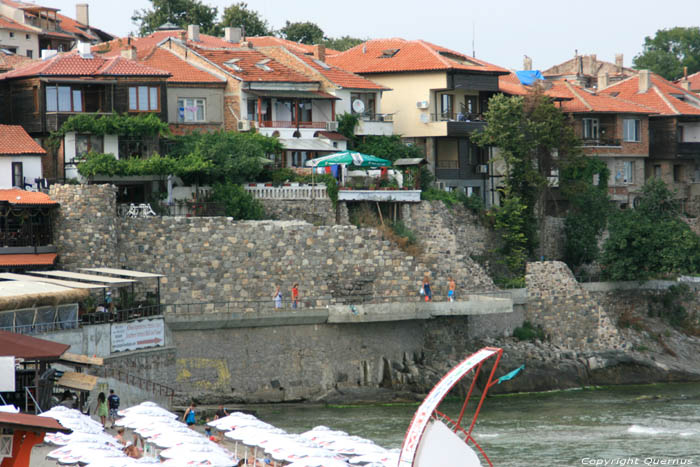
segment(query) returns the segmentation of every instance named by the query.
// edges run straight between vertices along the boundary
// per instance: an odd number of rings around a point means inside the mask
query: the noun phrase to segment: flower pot
[[[257,183],[249,183],[248,186],[253,187],[257,186]]]
[[[267,187],[271,187],[274,185],[271,183],[266,183],[265,186]]]

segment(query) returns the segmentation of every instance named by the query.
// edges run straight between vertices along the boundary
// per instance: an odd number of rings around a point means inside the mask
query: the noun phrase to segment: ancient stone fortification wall
[[[334,225],[336,222],[336,212],[331,199],[299,200],[271,200],[263,199],[258,201],[260,201],[264,208],[266,217],[273,220],[303,220],[314,225]]]
[[[577,281],[564,263],[553,261],[527,263],[526,282],[528,293],[528,301],[525,317],[533,323],[541,326],[550,337],[552,343],[570,349],[616,349],[626,347],[615,326],[604,309]]]
[[[540,233],[541,244],[537,253],[539,258],[543,256],[545,260],[560,260],[564,259],[566,237],[564,229],[564,218],[547,216],[544,221],[541,234]]]
[[[487,250],[493,247],[495,239],[491,231],[482,225],[478,218],[461,205],[455,205],[450,208],[444,205],[443,201],[424,201],[406,206],[402,211],[403,220],[406,226],[416,232],[425,245],[425,253],[445,257],[460,255],[466,256],[483,254]]]
[[[91,266],[114,266],[117,256],[117,243],[118,219],[116,215],[116,188],[111,185],[51,185],[49,196],[60,204],[60,208],[55,220],[54,231],[55,243],[59,253],[60,267],[68,269]]]
[[[438,273],[448,268],[463,289],[492,289],[492,282],[479,266],[467,259],[451,262],[449,257],[423,262],[408,255],[383,238],[377,231],[349,226],[315,226],[299,221],[254,221],[238,222],[228,218],[148,218],[150,219],[124,219],[119,238],[119,263],[138,270],[154,271],[163,274],[161,294],[164,303],[215,302],[234,300],[266,300],[271,305],[275,285],[281,285],[284,296],[289,299],[289,289],[294,282],[299,282],[301,294],[307,297],[331,297],[341,301],[343,297],[374,296],[417,297],[420,282],[425,272],[432,271],[437,296],[446,286],[446,277]]]

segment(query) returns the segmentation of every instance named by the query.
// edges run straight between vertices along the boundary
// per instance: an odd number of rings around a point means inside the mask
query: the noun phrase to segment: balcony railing
[[[431,121],[434,122],[448,121],[449,122],[484,122],[485,120],[479,115],[459,112],[455,113],[447,112],[443,112],[439,113],[431,113]]]
[[[685,155],[700,155],[700,142],[681,142],[677,144],[677,153]]]
[[[325,184],[290,186],[268,186],[265,184],[252,183],[244,187],[246,191],[252,195],[255,199],[274,200],[300,200],[323,199],[328,199],[328,196]]]
[[[360,114],[355,114],[361,121],[374,122],[393,122],[393,114],[374,113],[368,112]]]
[[[309,122],[281,121],[278,120],[274,121],[260,121],[260,127],[267,128],[301,128],[324,129],[327,127],[327,122]]]
[[[582,142],[584,147],[617,147],[621,146],[621,140],[613,138],[600,138],[596,139],[583,139]]]

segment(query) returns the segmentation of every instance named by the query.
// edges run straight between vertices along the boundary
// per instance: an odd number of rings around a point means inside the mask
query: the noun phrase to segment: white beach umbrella
[[[211,426],[219,428],[220,425],[226,425],[230,423],[236,423],[242,420],[252,420],[259,421],[259,419],[253,415],[241,412],[234,412],[226,416],[206,423]]]
[[[292,462],[285,467],[347,467],[350,465],[345,461],[331,458],[321,457],[311,457],[305,458]]]

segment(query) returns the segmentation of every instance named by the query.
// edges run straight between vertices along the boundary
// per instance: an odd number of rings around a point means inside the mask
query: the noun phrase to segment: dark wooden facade
[[[65,121],[72,116],[85,113],[97,115],[117,113],[137,114],[142,112],[129,111],[129,88],[135,86],[146,86],[158,88],[159,108],[156,112],[163,121],[167,121],[167,94],[165,78],[123,78],[103,79],[87,78],[83,79],[47,78],[33,77],[0,81],[0,101],[4,107],[2,114],[3,123],[21,125],[31,135],[35,137],[47,136],[50,132],[58,130]],[[47,111],[46,93],[47,87],[59,85],[82,89],[82,111]]]

